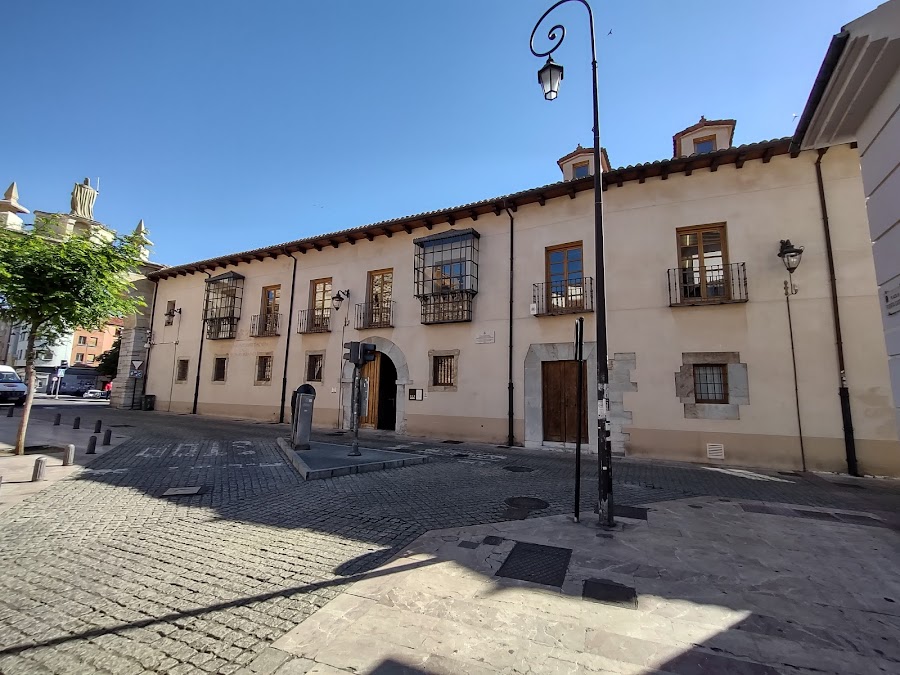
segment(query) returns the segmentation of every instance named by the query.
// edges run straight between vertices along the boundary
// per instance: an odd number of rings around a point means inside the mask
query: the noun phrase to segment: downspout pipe
[[[207,289],[205,286],[204,291],[204,298],[203,317],[201,321],[201,327],[200,344],[198,354],[194,393],[191,414],[197,414],[201,370],[203,350],[205,339],[205,329],[206,325],[205,312],[205,302]],[[210,272],[202,271],[207,277],[207,282],[212,276]]]
[[[511,447],[515,445],[514,428],[514,393],[513,370],[514,360],[513,356],[514,334],[514,217],[508,206],[503,205],[509,218],[509,308],[508,331],[508,430],[507,445]]]
[[[149,376],[149,369],[152,350],[152,337],[153,323],[158,292],[159,280],[153,279],[154,285],[154,289],[150,315],[150,326],[147,333],[146,340],[146,344],[148,344],[144,367],[144,371],[145,375],[143,379],[142,388],[142,396],[146,394],[147,386],[147,380]]]
[[[292,321],[294,309],[294,302],[297,261],[295,254],[291,253],[292,262],[293,260],[288,320],[284,360],[284,365],[279,412],[279,423],[284,423],[285,419],[285,409],[287,385],[287,378],[292,330]]]
[[[821,165],[822,160],[828,148],[817,149],[818,155],[815,166],[821,214],[825,240],[831,300],[840,382],[839,395],[844,434],[845,453],[848,473],[853,476],[859,476],[851,408],[847,383],[837,289],[833,251],[825,191]]]

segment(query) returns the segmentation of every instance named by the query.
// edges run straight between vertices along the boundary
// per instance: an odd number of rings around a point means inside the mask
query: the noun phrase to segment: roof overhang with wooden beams
[[[549,200],[567,196],[574,199],[577,193],[593,189],[593,176],[579,179],[559,182],[511,194],[444,209],[384,221],[359,227],[297,240],[257,249],[160,269],[147,275],[150,279],[163,279],[203,272],[210,272],[221,268],[313,251],[321,251],[327,247],[337,248],[343,244],[353,245],[361,240],[371,241],[378,236],[390,237],[400,233],[410,234],[416,230],[432,230],[435,225],[446,224],[452,226],[458,221],[490,214],[498,216],[507,208],[515,212],[518,207],[536,203],[542,206]],[[784,138],[724,149],[706,154],[669,159],[615,169],[602,174],[603,190],[623,186],[625,182],[637,181],[643,184],[647,178],[659,177],[663,180],[674,174],[682,173],[687,176],[702,170],[714,172],[721,166],[733,164],[740,169],[746,161],[759,159],[767,164],[774,156],[788,154],[791,149],[791,138]]]

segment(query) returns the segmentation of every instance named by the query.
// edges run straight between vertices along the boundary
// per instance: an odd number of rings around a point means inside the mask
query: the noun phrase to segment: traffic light
[[[374,361],[376,358],[376,345],[369,343],[362,343],[360,346],[360,365],[365,363]]]
[[[349,342],[342,345],[349,351],[343,354],[343,358],[353,364],[360,365],[360,342]]]
[[[61,368],[67,368],[68,366],[68,361],[66,360],[61,360],[60,365]]]

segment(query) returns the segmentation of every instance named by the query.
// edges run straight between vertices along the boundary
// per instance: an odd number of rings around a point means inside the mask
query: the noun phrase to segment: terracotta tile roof
[[[411,234],[414,230],[422,228],[430,230],[437,224],[448,223],[452,226],[457,221],[491,214],[500,215],[506,207],[514,211],[520,206],[535,203],[543,205],[549,200],[567,196],[573,199],[577,193],[593,189],[593,176],[568,181],[561,181],[522,191],[465,204],[392,219],[241,252],[160,269],[147,274],[148,278],[159,279],[207,271],[259,260],[315,250],[320,251],[329,246],[337,248],[341,245],[373,240],[377,236],[392,236],[399,233]],[[632,181],[644,182],[647,178],[659,177],[665,180],[671,175],[678,173],[689,175],[695,170],[706,169],[716,171],[719,166],[735,164],[739,169],[746,161],[760,159],[766,163],[774,156],[791,153],[791,137],[727,148],[710,153],[663,160],[617,168],[602,174],[603,190]]]

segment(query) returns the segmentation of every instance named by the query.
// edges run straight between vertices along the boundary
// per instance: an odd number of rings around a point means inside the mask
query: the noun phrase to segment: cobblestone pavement
[[[134,438],[98,459],[78,475],[57,483],[0,516],[0,673],[144,673],[233,672],[340,592],[357,574],[373,569],[427,530],[565,513],[571,509],[572,456],[499,447],[374,436],[363,444],[431,455],[429,464],[305,483],[292,469],[273,442],[284,426],[186,416],[106,410],[103,421]],[[615,467],[617,504],[641,504],[704,495],[897,513],[900,491],[894,482],[790,476],[760,472],[730,473],[695,467],[618,460]],[[528,513],[508,508],[503,500],[516,495],[546,499],[549,508]],[[596,463],[588,459],[584,466],[583,508],[590,508],[596,491]],[[162,497],[166,488],[198,485],[202,492],[196,496]],[[50,406],[35,413],[50,418],[56,412]],[[320,438],[340,443],[345,439],[325,433]],[[514,465],[532,471],[508,471]]]

